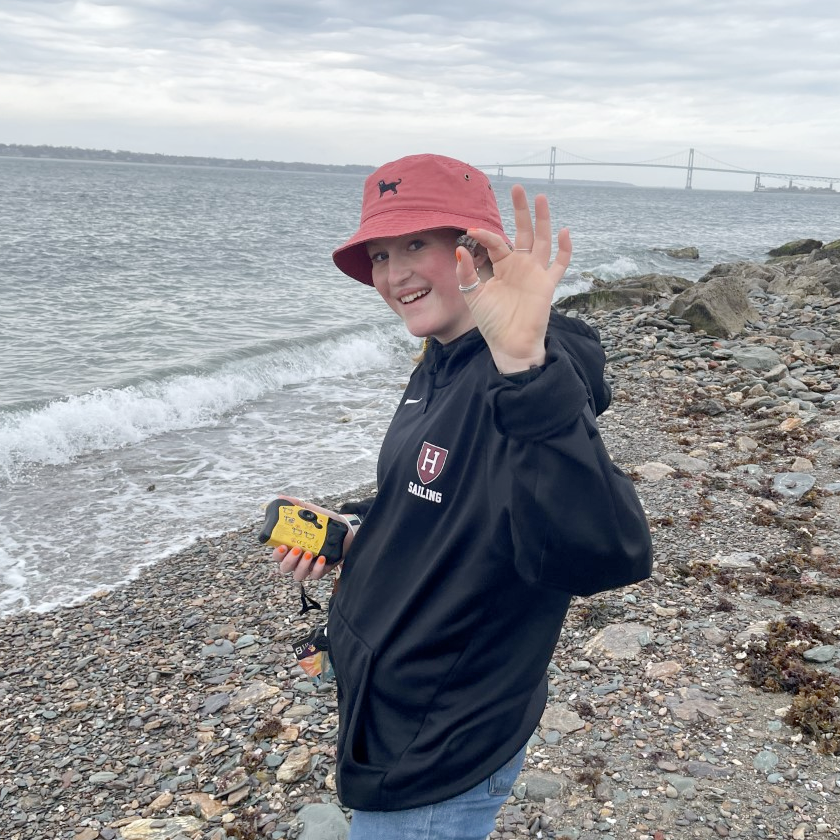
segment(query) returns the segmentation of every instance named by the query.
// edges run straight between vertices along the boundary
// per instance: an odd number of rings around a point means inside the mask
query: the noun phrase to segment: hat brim
[[[354,279],[367,285],[373,285],[372,274],[372,264],[365,245],[373,239],[401,236],[411,233],[440,229],[449,229],[466,230],[470,228],[482,228],[498,234],[503,237],[506,243],[510,242],[503,229],[495,222],[484,218],[437,211],[405,209],[381,214],[370,218],[364,222],[358,231],[332,254],[335,265],[344,273]]]

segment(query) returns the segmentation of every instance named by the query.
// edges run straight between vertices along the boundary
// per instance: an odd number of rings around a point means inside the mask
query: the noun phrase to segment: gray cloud
[[[829,166],[840,125],[835,99],[840,86],[840,12],[832,0],[807,0],[796,5],[769,0],[713,0],[701,5],[683,0],[594,0],[570,10],[551,2],[426,2],[421,11],[415,2],[324,0],[306,3],[265,0],[115,0],[109,3],[6,0],[0,12],[0,107],[9,117],[6,126],[45,128],[67,137],[86,137],[84,126],[113,126],[113,137],[139,126],[145,143],[157,136],[196,144],[195,153],[263,156],[273,141],[276,157],[298,157],[313,149],[337,162],[367,161],[404,152],[407,143],[475,149],[474,156],[508,153],[542,144],[586,143],[586,148],[667,149],[692,144],[761,151],[812,149],[821,166]],[[108,135],[97,142],[91,133],[88,145],[108,145]],[[4,136],[0,142],[21,142],[21,137]]]

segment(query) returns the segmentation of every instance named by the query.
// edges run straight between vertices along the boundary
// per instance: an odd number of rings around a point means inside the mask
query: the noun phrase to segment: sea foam
[[[171,376],[158,381],[146,381],[120,388],[101,389],[55,401],[27,411],[10,413],[0,418],[0,479],[15,481],[33,464],[65,464],[90,452],[116,449],[169,432],[213,425],[224,415],[279,389],[304,382],[386,366],[404,336],[404,330],[388,328],[371,335],[350,334],[311,342],[289,343],[269,353],[226,363],[214,372]]]
[[[642,274],[645,272],[634,259],[628,256],[620,256],[611,261],[601,263],[590,270],[592,274],[602,280],[609,281]]]

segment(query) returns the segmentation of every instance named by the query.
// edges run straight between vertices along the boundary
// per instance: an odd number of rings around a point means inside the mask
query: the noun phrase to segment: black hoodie
[[[343,805],[360,810],[400,810],[438,802],[464,792],[495,772],[523,746],[539,721],[546,701],[546,673],[572,594],[586,595],[642,580],[650,574],[652,556],[649,529],[632,483],[609,459],[594,419],[609,404],[610,392],[603,378],[604,356],[597,333],[582,322],[551,313],[544,370],[520,378],[500,376],[477,328],[444,346],[433,339],[412,377],[385,437],[378,462],[378,494],[352,509],[365,517],[345,561],[340,586],[329,611],[328,638],[338,686],[340,723],[337,751],[337,787]]]

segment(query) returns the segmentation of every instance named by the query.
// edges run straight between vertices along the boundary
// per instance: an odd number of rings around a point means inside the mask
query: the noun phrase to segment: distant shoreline
[[[367,175],[375,171],[376,166],[350,164],[344,165],[239,159],[133,152],[122,150],[84,149],[75,147],[39,145],[7,144],[0,143],[0,157],[23,159],[141,164],[146,165],[174,165],[210,168],[242,169],[264,171],[309,172],[332,174],[354,174]],[[629,182],[577,179],[556,179],[555,183],[578,186],[603,186],[631,188],[637,186]],[[487,172],[492,181],[525,182],[529,181],[545,183],[548,179],[504,176],[498,178]]]
[[[84,149],[76,147],[59,147],[44,145],[0,144],[0,157],[126,163],[161,165],[176,165],[281,171],[303,171],[342,174],[369,174],[376,169],[373,165],[339,165],[238,159],[134,152],[122,150]]]

